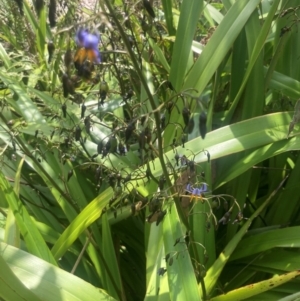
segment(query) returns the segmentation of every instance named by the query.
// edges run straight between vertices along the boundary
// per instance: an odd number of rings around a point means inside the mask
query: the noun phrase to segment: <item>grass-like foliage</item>
[[[86,7],[80,0],[62,1],[49,0],[21,1],[2,0],[0,6],[0,300],[81,300],[212,300],[299,300],[300,248],[299,138],[300,50],[299,0],[204,1],[200,0],[106,0],[96,1],[93,7]]]

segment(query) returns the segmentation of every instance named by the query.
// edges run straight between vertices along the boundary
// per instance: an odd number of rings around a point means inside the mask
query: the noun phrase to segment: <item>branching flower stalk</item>
[[[107,7],[117,27],[131,59],[135,69],[139,77],[149,99],[151,107],[154,112],[154,116],[157,128],[158,150],[158,157],[160,161],[164,176],[165,176],[168,186],[171,187],[172,185],[168,175],[167,167],[166,166],[163,155],[164,154],[163,150],[163,146],[162,133],[160,126],[160,116],[159,112],[155,111],[156,109],[156,105],[153,96],[150,91],[145,78],[137,60],[135,55],[130,46],[125,32],[124,32],[123,28],[120,23],[109,0],[104,0],[105,4]]]

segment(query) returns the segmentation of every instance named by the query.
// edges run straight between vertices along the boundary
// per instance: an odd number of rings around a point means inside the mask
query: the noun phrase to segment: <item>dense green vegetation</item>
[[[184,0],[141,1],[109,0],[96,1],[95,7],[89,10],[79,1],[21,1],[2,0],[0,4],[0,236],[0,300],[213,300],[300,300],[300,254],[299,131],[300,59],[299,0],[228,0],[218,1]]]

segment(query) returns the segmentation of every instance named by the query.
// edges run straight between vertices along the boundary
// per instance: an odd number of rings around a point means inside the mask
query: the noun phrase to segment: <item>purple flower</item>
[[[202,193],[207,191],[207,185],[208,184],[204,183],[203,182],[202,187],[198,188],[194,188],[190,185],[192,184],[187,184],[186,189],[186,191],[192,194],[193,195],[197,196],[201,196],[201,192]]]
[[[200,187],[201,192],[206,192],[207,190],[207,184],[205,183],[203,183],[201,189]]]
[[[186,191],[190,193],[192,192],[193,188],[192,188],[191,184],[188,183],[186,187]]]
[[[201,196],[201,190],[198,188],[194,188],[192,191],[192,195],[197,196]]]
[[[100,54],[98,49],[99,39],[99,35],[90,33],[85,29],[79,29],[76,34],[75,39],[76,44],[80,47],[84,47],[87,52],[89,60],[90,59],[94,62],[99,63],[101,60]]]

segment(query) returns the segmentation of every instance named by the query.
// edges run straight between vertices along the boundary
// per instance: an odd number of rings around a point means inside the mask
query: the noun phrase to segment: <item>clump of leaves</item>
[[[34,1],[32,8],[26,1],[3,1],[0,5],[1,22],[0,69],[1,126],[0,223],[4,239],[0,248],[6,275],[10,273],[11,266],[20,264],[31,275],[36,275],[32,267],[23,263],[38,257],[40,291],[26,289],[11,273],[8,280],[15,293],[22,290],[22,295],[33,293],[26,299],[43,298],[50,289],[43,278],[53,264],[53,286],[82,299],[138,300],[168,293],[168,298],[210,300],[257,298],[266,299],[276,294],[276,301],[285,296],[287,289],[292,294],[298,294],[298,256],[293,249],[299,245],[297,219],[299,208],[296,186],[298,179],[298,100],[293,118],[277,100],[281,97],[293,100],[300,98],[295,88],[300,80],[296,69],[297,54],[288,52],[285,43],[296,50],[297,5],[281,8],[279,0],[260,7],[260,1],[238,2],[233,5],[199,1],[130,2],[105,0],[90,10],[77,1]],[[58,299],[56,289],[48,299]],[[1,298],[7,298],[9,291],[0,292]],[[20,273],[16,272],[16,277],[25,282]],[[83,281],[78,284],[73,273]],[[173,285],[174,274],[179,285]],[[77,283],[70,288],[67,283]]]

